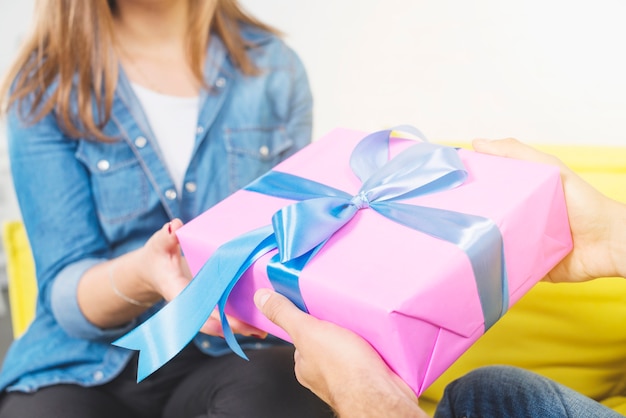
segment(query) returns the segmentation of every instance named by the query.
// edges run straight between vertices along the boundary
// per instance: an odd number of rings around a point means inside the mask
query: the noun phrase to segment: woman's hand
[[[183,224],[181,220],[174,219],[159,230],[147,241],[143,248],[143,262],[146,267],[145,272],[142,277],[146,287],[153,289],[154,294],[158,295],[168,301],[172,300],[185,288],[192,278],[191,273],[185,259],[182,255],[176,232]],[[229,323],[234,333],[249,336],[264,338],[267,333],[249,325],[242,321],[228,316]],[[223,336],[222,327],[218,312],[215,309],[200,331],[210,335]]]
[[[188,284],[192,277],[187,264],[182,254],[177,237],[175,233],[183,224],[181,220],[174,219],[152,235],[141,250],[141,261],[142,267],[140,277],[144,288],[152,292],[155,298],[161,297],[171,302]]]

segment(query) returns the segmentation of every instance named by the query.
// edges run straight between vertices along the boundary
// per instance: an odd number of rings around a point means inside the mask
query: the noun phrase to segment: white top
[[[199,97],[184,97],[165,95],[146,88],[135,83],[130,83],[142,106],[151,128],[155,136],[170,174],[180,195],[185,174],[189,164],[193,150],[197,129],[197,123],[199,112]]]

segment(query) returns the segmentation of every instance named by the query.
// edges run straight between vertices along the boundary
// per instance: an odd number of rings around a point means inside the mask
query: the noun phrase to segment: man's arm
[[[260,289],[255,295],[255,302],[263,314],[286,331],[291,337],[296,348],[295,361],[295,373],[299,381],[332,407],[341,418],[383,418],[387,417],[402,418],[420,418],[427,417],[426,413],[419,408],[416,395],[396,374],[392,372],[373,348],[362,338],[350,331],[326,321],[319,320],[301,311],[284,296],[266,289]]]

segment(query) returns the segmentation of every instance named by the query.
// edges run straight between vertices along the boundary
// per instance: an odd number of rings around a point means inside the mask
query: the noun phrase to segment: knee
[[[528,380],[533,380],[541,377],[531,372],[517,367],[500,365],[496,365],[492,366],[487,366],[476,369],[456,380],[461,384],[471,386],[479,385],[484,386],[485,384],[506,385],[513,383],[517,385],[521,382]]]
[[[530,388],[536,385],[535,378],[539,376],[518,368],[507,366],[489,366],[477,369],[450,383],[446,388],[437,410],[435,417],[480,416],[486,417],[499,416],[539,416],[537,415],[514,415],[515,409],[525,410],[535,402],[527,396],[535,391]]]
[[[487,366],[472,371],[448,385],[445,396],[454,398],[461,395],[465,397],[486,399],[495,396],[499,397],[510,392],[518,393],[526,387],[536,389],[538,385],[545,384],[544,378],[531,372],[516,367],[508,366]]]

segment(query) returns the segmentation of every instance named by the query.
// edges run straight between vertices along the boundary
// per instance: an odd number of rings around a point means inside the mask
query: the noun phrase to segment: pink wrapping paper
[[[454,245],[397,224],[371,210],[361,210],[350,223],[335,234],[303,271],[300,280],[300,288],[310,314],[350,329],[369,341],[391,368],[419,395],[484,333],[484,320],[470,263],[466,255]],[[403,201],[405,203],[452,210],[491,218],[498,226],[503,236],[508,275],[509,306],[523,295],[572,249],[571,237],[558,169],[551,166],[485,155],[461,149],[459,153],[470,175],[466,182],[456,189]],[[182,248],[194,275],[220,245],[252,229],[270,224],[273,213],[291,201],[244,190],[240,190],[185,225],[177,232]],[[353,147],[367,134],[359,131],[336,129],[277,166],[276,170],[300,175],[355,195],[361,184],[348,165]],[[287,340],[288,336],[264,317],[254,306],[253,295],[257,288],[271,287],[264,269],[273,252],[258,260],[236,286],[227,305],[227,313]],[[393,140],[392,152],[405,148],[407,140]]]

